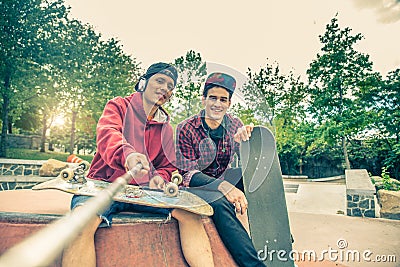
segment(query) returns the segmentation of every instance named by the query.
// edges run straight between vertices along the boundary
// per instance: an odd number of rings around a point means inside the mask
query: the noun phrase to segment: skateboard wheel
[[[179,192],[178,185],[174,183],[168,183],[165,187],[164,191],[166,195],[170,197],[174,197],[178,195],[178,190]]]
[[[74,163],[78,163],[78,166],[82,168],[84,172],[85,171],[88,170],[90,165],[89,162],[88,162],[77,156],[73,154],[72,154],[68,156],[67,161],[67,162]]]
[[[63,180],[68,181],[70,181],[74,176],[74,171],[71,169],[67,168],[67,169],[62,170],[60,174],[60,176],[61,176]]]
[[[88,161],[83,161],[79,163],[79,167],[81,167],[83,171],[87,171],[89,169],[90,165]]]
[[[171,181],[177,185],[181,184],[183,180],[182,174],[181,176],[177,170],[173,172],[172,171]]]

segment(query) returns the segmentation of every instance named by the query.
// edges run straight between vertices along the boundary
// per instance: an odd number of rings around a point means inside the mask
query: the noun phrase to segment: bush
[[[388,172],[386,167],[382,167],[382,170],[381,177],[375,178],[371,178],[371,179],[374,184],[376,189],[378,190],[382,189],[394,191],[399,191],[400,189],[400,183],[398,180],[391,178]]]

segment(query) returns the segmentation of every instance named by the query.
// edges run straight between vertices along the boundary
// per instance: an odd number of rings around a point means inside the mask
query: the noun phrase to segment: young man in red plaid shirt
[[[194,193],[210,203],[214,210],[213,220],[222,240],[239,266],[266,266],[257,258],[257,253],[246,230],[237,215],[246,215],[247,201],[243,191],[242,173],[240,168],[230,168],[230,164],[233,160],[234,154],[239,155],[240,142],[249,139],[253,126],[246,126],[237,118],[227,113],[236,85],[236,80],[231,76],[224,73],[212,73],[207,78],[203,92],[202,102],[204,109],[197,114],[178,124],[176,137],[177,147],[177,165],[184,178],[184,186],[188,187],[190,192]]]

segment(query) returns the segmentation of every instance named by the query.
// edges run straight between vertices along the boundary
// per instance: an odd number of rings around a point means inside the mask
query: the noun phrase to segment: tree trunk
[[[0,152],[0,157],[6,157],[7,155],[7,140],[8,116],[10,100],[9,96],[10,86],[10,82],[11,78],[10,75],[6,75],[4,82],[4,90],[2,93],[3,100],[2,111],[2,129],[1,133]]]
[[[303,173],[303,160],[301,156],[299,166],[299,174],[302,175]]]
[[[346,169],[351,169],[350,162],[348,156],[346,140],[346,136],[342,136],[342,146]],[[338,88],[339,92],[340,102],[339,111],[341,119],[343,119],[343,112],[342,114],[343,108],[343,90],[341,81],[339,78],[338,84]],[[345,130],[343,129],[342,129],[343,131]]]
[[[344,158],[345,159],[346,169],[351,169],[350,162],[348,156],[346,141],[346,137],[343,136],[342,139],[342,146]]]
[[[45,152],[46,133],[47,131],[47,113],[45,112],[43,112],[42,123],[42,132],[41,139],[40,152]]]
[[[13,133],[12,128],[12,122],[11,124],[10,119],[8,116],[8,132],[7,130],[8,134],[12,134]]]
[[[76,111],[72,111],[71,129],[70,142],[69,153],[72,154],[73,154],[74,150],[75,138],[75,130],[76,119],[78,112]]]

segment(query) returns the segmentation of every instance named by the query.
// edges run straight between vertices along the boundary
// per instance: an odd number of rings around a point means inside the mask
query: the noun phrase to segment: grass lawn
[[[49,151],[45,152],[40,152],[37,150],[22,149],[12,148],[8,148],[7,151],[7,158],[14,159],[40,160],[54,159],[62,161],[66,161],[68,156],[69,156],[69,153],[62,153]],[[92,155],[76,155],[79,157],[89,162],[89,163],[92,161],[93,157]]]

